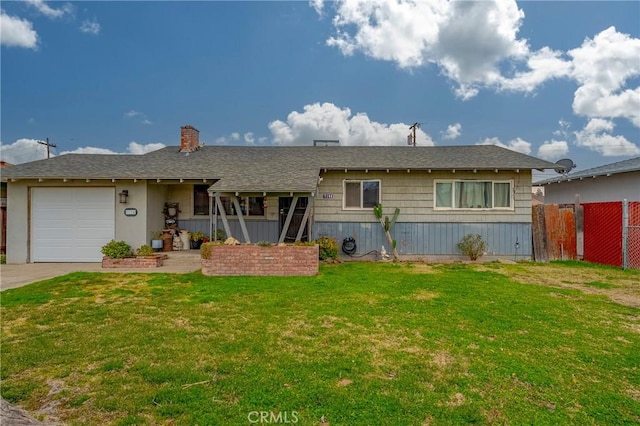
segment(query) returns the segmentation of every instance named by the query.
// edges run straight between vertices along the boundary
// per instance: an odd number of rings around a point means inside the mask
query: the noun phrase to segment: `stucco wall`
[[[147,195],[146,182],[118,181],[114,183],[110,180],[92,180],[88,182],[82,179],[65,181],[57,180],[39,182],[35,180],[11,182],[8,183],[7,223],[7,263],[24,263],[30,261],[30,200],[30,188],[37,187],[114,187],[116,196],[114,200],[115,206],[115,239],[125,241],[135,248],[147,243],[147,225],[146,221]],[[128,204],[119,204],[117,194],[124,189],[129,191]],[[135,208],[139,211],[136,217],[128,217],[124,215],[125,208]]]
[[[115,240],[125,240],[134,250],[144,244],[149,244],[146,237],[147,221],[146,223],[147,193],[147,185],[145,181],[140,181],[136,183],[129,181],[118,181],[115,186],[117,194],[125,189],[129,191],[129,195],[127,204],[119,204],[116,194],[115,221]],[[136,216],[125,216],[124,212],[126,208],[135,208],[138,212]]]
[[[146,215],[147,225],[146,240],[150,241],[153,235],[153,232],[161,232],[164,227],[164,218],[163,211],[165,200],[167,199],[168,189],[168,185],[163,185],[148,183],[147,188],[147,194]]]
[[[319,185],[315,201],[315,222],[377,222],[371,209],[361,210],[343,210],[343,180],[348,179],[380,179],[382,191],[382,202],[385,212],[391,214],[396,207],[400,208],[399,222],[423,223],[428,222],[452,222],[531,223],[531,172],[523,169],[519,174],[514,171],[479,171],[475,174],[471,171],[459,171],[455,173],[440,171],[429,173],[425,171],[391,171],[387,173],[383,171],[357,172],[342,172],[330,171],[321,174],[322,180]],[[493,210],[481,211],[459,210],[434,210],[434,181],[437,179],[509,180],[513,180],[514,190],[514,210]],[[334,198],[324,198],[326,194],[331,194]]]
[[[545,195],[545,203],[552,204],[563,204],[574,203],[576,194],[580,194],[580,201],[584,203],[594,202],[619,201],[626,199],[630,201],[640,201],[640,171],[606,176],[598,176],[594,178],[585,178],[581,180],[574,180],[544,185]]]
[[[7,195],[7,263],[23,263],[27,262],[28,256],[28,201],[29,196],[27,182],[8,182]]]

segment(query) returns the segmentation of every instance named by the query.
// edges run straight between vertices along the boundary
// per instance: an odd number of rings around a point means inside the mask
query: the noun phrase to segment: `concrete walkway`
[[[0,291],[23,286],[35,282],[74,272],[92,272],[125,273],[135,272],[146,273],[189,273],[201,269],[200,250],[186,250],[163,253],[168,255],[162,267],[154,268],[125,268],[103,269],[100,263],[45,263],[11,264],[0,265]]]

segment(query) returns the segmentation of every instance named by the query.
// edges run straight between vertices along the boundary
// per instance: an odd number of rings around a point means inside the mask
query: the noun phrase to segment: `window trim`
[[[192,216],[197,217],[209,216],[210,206],[211,200],[208,193],[208,189],[210,188],[210,185],[204,184],[194,184],[192,188]],[[206,187],[205,191],[203,191],[207,193],[207,198],[206,213],[196,213],[196,187]]]
[[[433,184],[433,209],[436,211],[470,211],[474,212],[483,211],[515,211],[514,183],[513,179],[502,180],[480,179],[434,179]],[[456,182],[491,182],[492,186],[492,201],[491,199],[492,207],[484,208],[459,208],[455,207],[455,192]],[[507,183],[510,185],[509,190],[510,207],[495,207],[495,183],[501,184]],[[451,183],[451,207],[439,207],[436,205],[437,201],[437,183]]]
[[[372,210],[374,207],[362,207],[364,197],[363,196],[363,182],[378,182],[378,201],[377,205],[381,203],[382,195],[382,188],[381,179],[343,179],[342,190],[342,209],[349,211],[361,211]],[[360,207],[350,207],[346,206],[346,183],[360,183]]]
[[[263,215],[250,215],[247,207],[246,212],[241,216],[245,219],[262,219],[266,218],[267,214],[266,207],[264,206],[264,202],[265,196],[237,196],[239,202],[242,206],[243,198],[263,198]],[[226,217],[233,219],[233,218],[237,219],[239,216],[236,214],[229,214],[225,212]],[[231,202],[232,210],[235,210],[233,202]],[[228,196],[221,196],[221,198],[231,198]]]

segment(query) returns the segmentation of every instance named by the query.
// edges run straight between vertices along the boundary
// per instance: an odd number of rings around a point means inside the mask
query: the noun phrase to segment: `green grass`
[[[640,310],[619,304],[602,294],[587,294],[577,289],[516,278],[549,275],[583,277],[575,285],[602,292],[640,281],[638,272],[569,265],[427,265],[352,263],[322,266],[319,276],[303,278],[205,277],[198,273],[184,275],[76,273],[1,293],[2,335],[1,396],[33,412],[55,401],[59,419],[68,424],[249,424],[248,414],[263,411],[296,417],[299,425],[319,424],[322,416],[333,425],[512,424],[637,424],[640,420]]]

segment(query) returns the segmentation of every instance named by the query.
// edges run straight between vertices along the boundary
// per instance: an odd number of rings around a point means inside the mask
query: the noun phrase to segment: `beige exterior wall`
[[[500,171],[496,173],[492,171],[458,171],[454,173],[446,171],[409,171],[372,171],[368,172],[362,171],[328,171],[321,174],[322,180],[319,185],[315,201],[315,222],[377,222],[371,209],[361,210],[343,210],[343,181],[352,179],[381,180],[381,196],[385,214],[391,214],[396,207],[400,209],[399,222],[503,222],[531,223],[531,172],[527,170],[519,171]],[[513,194],[514,206],[513,210],[434,210],[434,181],[440,179],[499,180],[512,180],[514,192]]]
[[[146,237],[147,221],[147,185],[146,181],[141,181],[134,183],[131,181],[117,181],[115,185],[116,192],[115,223],[115,239],[126,241],[134,250],[144,244],[150,244]],[[118,194],[123,190],[129,190],[129,195],[127,204],[120,204],[118,200]],[[134,208],[138,211],[136,216],[125,216],[124,212],[126,208]]]
[[[165,200],[167,199],[168,189],[168,185],[165,185],[149,183],[147,186],[146,222],[146,236],[147,244],[149,244],[154,232],[161,232],[164,227],[164,215],[162,214],[164,207]]]
[[[181,184],[179,185],[168,185],[167,202],[172,203],[178,203],[181,211],[179,215],[179,220],[190,220],[192,219],[209,220],[208,215],[193,215],[194,195],[194,184]],[[265,220],[273,221],[278,220],[278,197],[274,196],[267,196],[267,209],[264,217],[250,216],[244,218],[248,221],[255,220]],[[212,184],[209,181],[207,185]]]
[[[7,194],[7,259],[7,263],[23,263],[27,262],[28,256],[28,234],[29,218],[28,214],[29,196],[28,186],[26,182],[8,183]]]
[[[25,181],[9,182],[8,186],[7,221],[7,263],[24,263],[30,261],[30,219],[31,215],[30,206],[30,188],[37,187],[115,187],[115,239],[127,241],[134,249],[143,244],[148,244],[147,237],[147,185],[145,181],[134,183],[130,181],[119,181],[115,183],[110,180],[70,180],[66,182],[58,180],[39,182],[35,180]],[[128,204],[120,204],[117,194],[124,189],[129,191]],[[139,211],[136,217],[129,217],[124,215],[125,208],[135,208]]]

